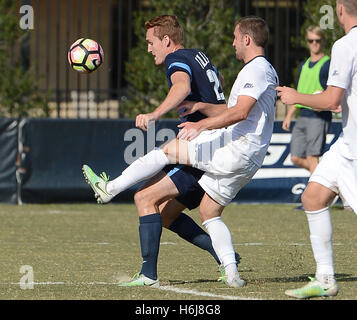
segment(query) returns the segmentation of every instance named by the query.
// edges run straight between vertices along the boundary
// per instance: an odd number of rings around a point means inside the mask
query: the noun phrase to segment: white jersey
[[[277,94],[275,89],[278,84],[278,77],[274,69],[264,57],[258,56],[245,65],[238,75],[232,88],[228,104],[228,108],[234,107],[240,96],[249,96],[257,100],[246,119],[229,127],[215,130],[206,130],[188,143],[188,149],[189,159],[192,166],[205,172],[199,181],[199,183],[208,195],[221,205],[226,206],[236,195],[252,178],[262,164],[269,145],[273,130]]]
[[[270,63],[266,60],[264,56],[258,56],[246,64],[239,73],[232,88],[228,102],[228,108],[235,106],[240,96],[249,96],[257,100],[250,112],[246,120],[241,121],[229,127],[232,133],[233,141],[240,137],[245,137],[248,141],[245,152],[247,156],[259,166],[261,166],[267,151],[273,131],[277,94],[275,90],[279,83],[278,75]]]
[[[349,33],[334,43],[332,50],[329,77],[327,84],[329,86],[333,86],[345,89],[345,93],[341,101],[342,111],[342,120],[343,130],[340,135],[339,142],[340,150],[343,156],[349,159],[357,159],[357,143],[356,139],[357,129],[357,26],[352,28]]]

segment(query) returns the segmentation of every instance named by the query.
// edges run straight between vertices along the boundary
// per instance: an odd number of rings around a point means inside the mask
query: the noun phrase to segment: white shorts
[[[227,206],[237,194],[253,177],[259,168],[243,151],[248,141],[243,137],[233,142],[229,133],[223,129],[203,131],[200,135],[188,143],[188,150],[190,161],[193,167],[197,168],[205,172],[199,181],[199,183],[208,195],[223,206]]]
[[[325,153],[322,158],[309,180],[309,182],[316,182],[328,188],[337,194],[340,194],[356,214],[357,212],[357,159],[350,159],[343,157],[339,149],[339,139],[331,146],[330,150]]]

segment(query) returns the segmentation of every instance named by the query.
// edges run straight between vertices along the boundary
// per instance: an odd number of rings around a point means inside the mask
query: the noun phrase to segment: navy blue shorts
[[[171,179],[175,185],[178,190],[179,194],[175,199],[178,201],[190,210],[191,210],[199,206],[205,192],[202,188],[198,183],[199,180],[204,173],[204,172],[198,169],[191,167],[183,165],[167,165],[163,170]]]

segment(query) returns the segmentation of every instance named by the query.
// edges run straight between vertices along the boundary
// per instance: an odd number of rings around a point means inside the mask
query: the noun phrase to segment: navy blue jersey
[[[217,70],[203,52],[196,49],[180,49],[168,55],[165,60],[165,64],[166,72],[169,88],[171,88],[172,84],[170,77],[174,72],[179,71],[185,72],[190,76],[191,86],[191,93],[185,100],[218,104],[224,104],[226,103],[223,91],[219,79]],[[180,118],[182,122],[188,121],[195,122],[207,117],[198,111],[194,113]],[[183,109],[180,113],[185,111]]]

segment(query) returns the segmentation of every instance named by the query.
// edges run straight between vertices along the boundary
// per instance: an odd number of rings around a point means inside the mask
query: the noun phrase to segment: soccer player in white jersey
[[[298,103],[309,106],[316,110],[336,110],[341,103],[343,129],[339,138],[323,157],[310,179],[307,187],[302,196],[303,205],[306,211],[310,232],[310,238],[314,256],[317,265],[315,278],[305,286],[298,289],[285,291],[287,295],[298,298],[307,298],[317,296],[333,296],[338,294],[338,287],[334,275],[333,247],[332,242],[333,229],[328,204],[337,194],[341,194],[357,214],[357,144],[356,140],[357,126],[357,0],[337,0],[336,10],[338,19],[346,34],[345,36],[335,42],[332,49],[331,62],[327,89],[323,93],[316,95],[306,95],[297,93],[294,89],[285,87],[278,87],[279,95],[283,103],[290,105]]]
[[[224,209],[238,193],[240,189],[248,183],[262,164],[269,145],[273,130],[277,94],[275,90],[278,84],[278,76],[274,69],[264,56],[264,48],[268,42],[269,32],[267,25],[264,20],[258,17],[246,17],[239,20],[235,26],[233,46],[236,50],[236,57],[245,63],[232,88],[228,103],[228,108],[198,122],[186,122],[179,125],[182,129],[175,140],[168,142],[164,147],[152,151],[135,161],[117,178],[108,182],[93,174],[87,175],[87,179],[91,179],[91,186],[104,202],[108,202],[119,193],[140,181],[148,179],[170,163],[186,164],[205,171],[199,182],[205,192],[200,205],[200,217],[211,238],[213,247],[224,266],[226,276],[225,283],[232,287],[240,287],[245,285],[245,281],[241,279],[236,264],[235,255],[230,232],[222,220],[221,215]],[[201,103],[200,107],[207,109],[213,109],[211,104]],[[112,194],[110,198],[100,190],[101,188]],[[83,168],[85,174],[90,172],[85,164]]]

